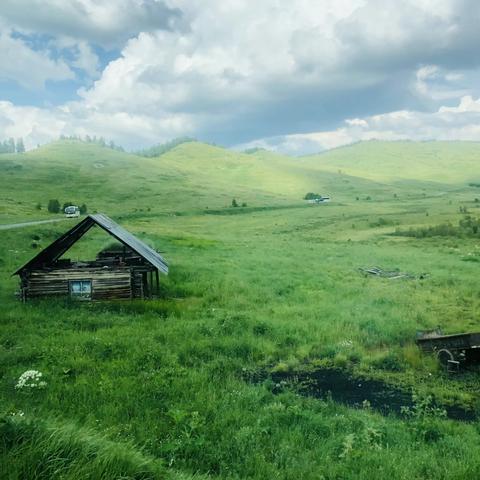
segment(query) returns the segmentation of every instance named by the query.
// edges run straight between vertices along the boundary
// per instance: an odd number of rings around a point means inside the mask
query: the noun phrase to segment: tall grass
[[[78,157],[104,163],[105,178],[111,178],[103,191],[90,179],[91,161],[73,167],[65,183],[87,194],[98,190],[98,205],[112,207],[126,228],[152,242],[171,264],[170,276],[162,279],[162,298],[148,302],[72,303],[60,298],[21,304],[12,296],[18,280],[10,274],[36,252],[31,243],[44,247],[63,229],[58,225],[0,232],[0,395],[2,419],[0,431],[1,464],[7,478],[251,478],[308,479],[329,478],[475,478],[480,470],[479,432],[476,424],[457,423],[437,417],[383,417],[367,409],[354,410],[326,401],[300,397],[292,385],[280,390],[268,380],[256,385],[245,380],[252,373],[333,366],[432,394],[439,400],[476,406],[479,382],[475,371],[452,379],[438,368],[434,359],[420,352],[414,342],[416,330],[440,326],[448,333],[478,329],[478,269],[475,262],[464,262],[477,247],[475,237],[414,238],[389,236],[397,225],[403,229],[460,221],[458,205],[471,197],[468,185],[445,197],[446,188],[416,180],[393,186],[315,169],[307,158],[296,163],[260,152],[247,157],[230,153],[222,164],[223,150],[187,143],[161,156],[161,160],[138,159],[144,165],[133,180],[125,177],[119,185],[115,167],[130,168],[136,156],[103,157],[85,145]],[[65,144],[31,154],[40,164],[25,163],[16,190],[37,178],[59,176],[65,164]],[[341,202],[318,207],[289,208],[305,191],[328,191],[325,186],[337,187]],[[107,242],[104,232],[93,231],[69,253],[74,258],[92,258]],[[357,269],[369,265],[410,272],[414,280],[366,279]],[[234,184],[242,191],[234,197],[252,196],[241,215],[205,215],[205,206],[220,211],[231,201]],[[28,369],[40,370],[47,385],[42,389],[15,389],[19,376]],[[17,217],[27,212],[27,198],[8,196],[18,202]],[[37,193],[50,196],[50,189],[34,184]],[[143,201],[136,197],[135,187],[145,186]],[[280,162],[275,178],[271,176],[273,160]],[[58,166],[58,171],[48,173],[49,161]],[[374,201],[354,200],[370,195]],[[428,195],[418,194],[420,183]],[[217,162],[207,166],[210,154]]]

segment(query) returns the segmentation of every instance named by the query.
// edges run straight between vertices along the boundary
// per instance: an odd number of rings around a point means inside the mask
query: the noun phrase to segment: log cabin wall
[[[87,281],[91,281],[91,295],[84,298],[94,300],[123,299],[129,299],[133,297],[132,284],[132,273],[129,267],[119,267],[111,269],[97,268],[66,269],[48,270],[35,270],[28,272],[22,280],[22,284],[24,291],[24,298],[31,298],[47,296],[71,296],[71,290],[72,282]]]
[[[89,215],[45,248],[29,261],[13,273],[21,278],[20,298],[24,301],[30,298],[48,296],[69,296],[85,300],[151,298],[160,293],[159,282],[159,273],[168,274],[168,264],[158,252],[125,230],[104,214]],[[94,261],[78,261],[74,263],[62,256],[86,233],[95,226],[99,226],[124,246],[119,249],[111,248],[100,252]]]
[[[144,276],[142,271],[138,271],[134,269],[132,271],[132,297],[135,298],[141,298],[141,299],[145,298],[146,294],[145,290],[144,289]]]

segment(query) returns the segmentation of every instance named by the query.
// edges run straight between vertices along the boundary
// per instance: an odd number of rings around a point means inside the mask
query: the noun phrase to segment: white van
[[[67,206],[64,210],[65,216],[68,218],[80,217],[80,210],[78,206]]]

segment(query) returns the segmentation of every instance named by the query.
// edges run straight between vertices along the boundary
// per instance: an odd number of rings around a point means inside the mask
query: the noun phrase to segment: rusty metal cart
[[[421,332],[417,332],[417,337],[416,342],[423,351],[435,353],[440,363],[451,371],[458,370],[460,365],[464,363],[472,363],[480,361],[480,333],[466,333],[445,335],[438,329],[433,331]]]

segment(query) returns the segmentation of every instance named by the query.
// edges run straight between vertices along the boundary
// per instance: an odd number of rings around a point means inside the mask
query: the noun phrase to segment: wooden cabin
[[[160,254],[117,224],[107,216],[102,214],[87,215],[88,216],[47,247],[14,273],[20,276],[20,295],[23,301],[32,298],[54,296],[67,296],[82,300],[97,300],[149,298],[159,292],[159,273],[168,274],[168,265]],[[122,249],[104,250],[98,254],[95,260],[84,262],[75,262],[61,257],[84,235],[94,226],[100,227],[122,244]]]

